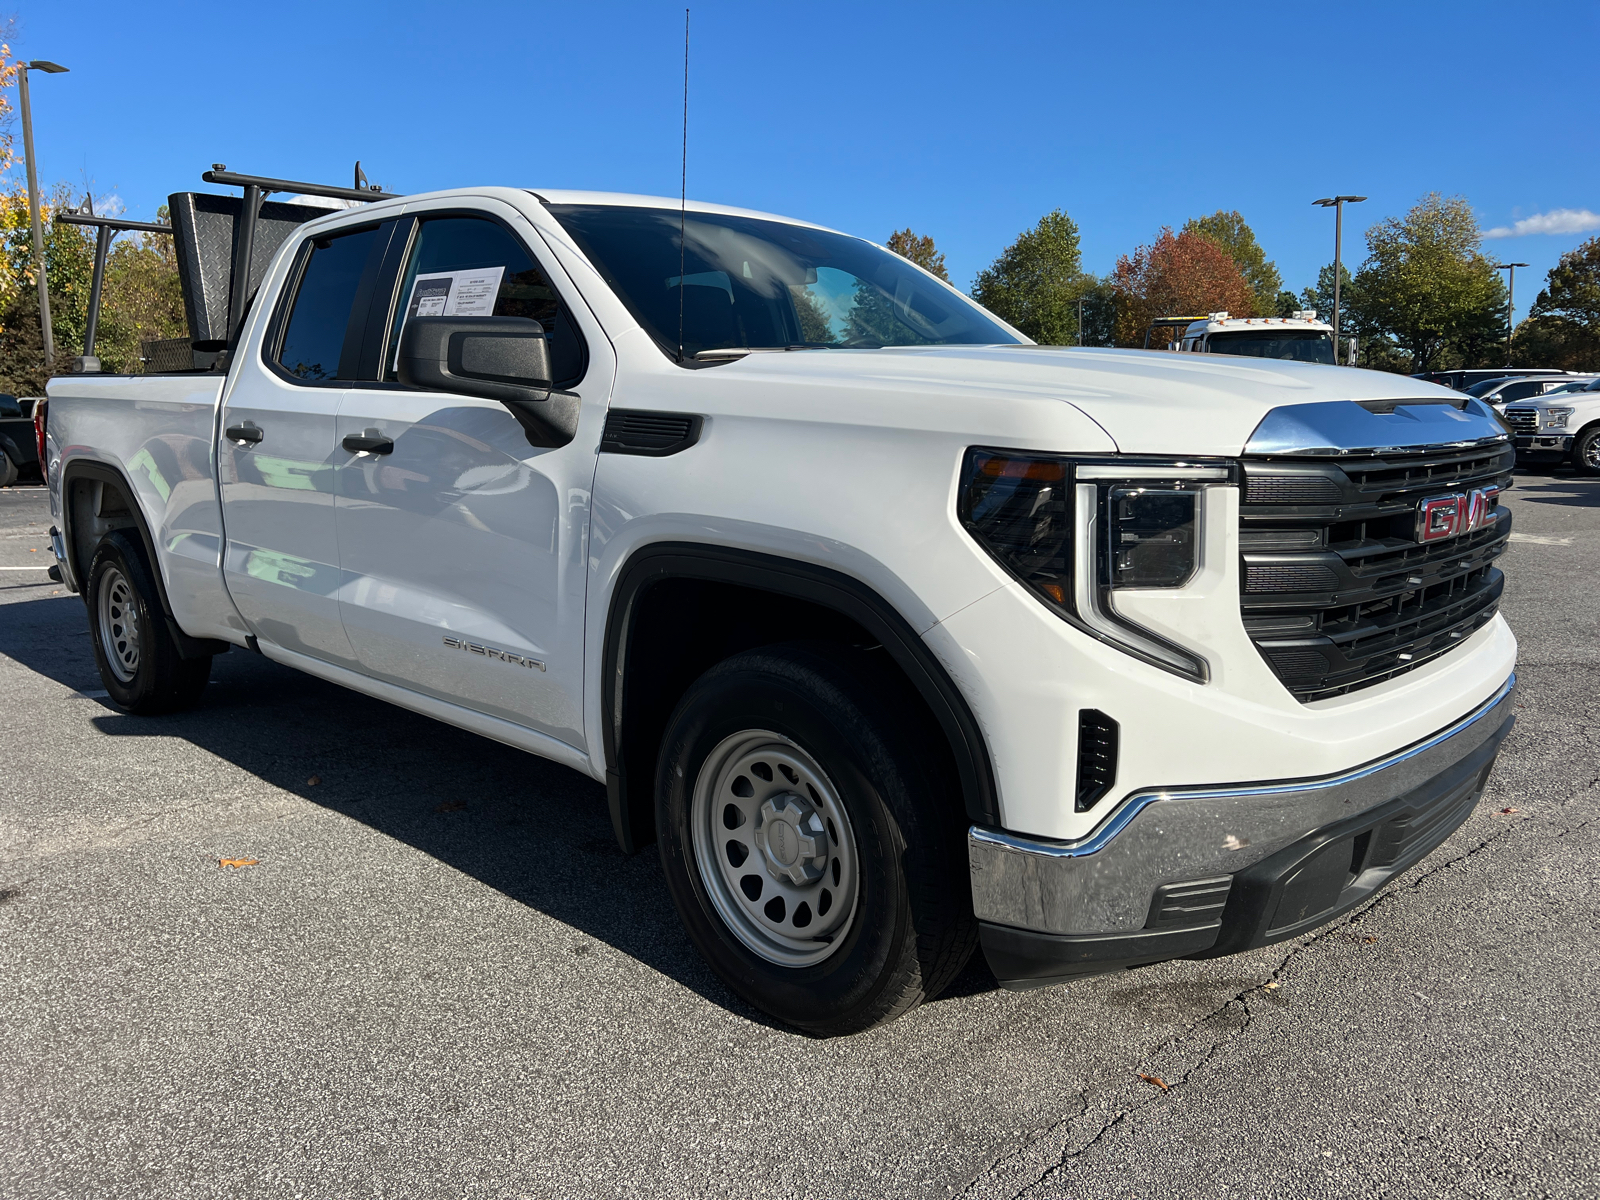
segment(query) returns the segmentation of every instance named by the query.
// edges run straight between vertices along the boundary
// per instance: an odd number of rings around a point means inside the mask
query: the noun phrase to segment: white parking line
[[[1513,532],[1509,536],[1509,541],[1541,545],[1564,546],[1572,544],[1572,537],[1552,537]]]

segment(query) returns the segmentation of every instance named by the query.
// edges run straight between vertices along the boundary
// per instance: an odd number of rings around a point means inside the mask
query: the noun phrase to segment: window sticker
[[[418,275],[415,280],[406,313],[407,320],[413,316],[492,316],[506,267],[491,267]]]

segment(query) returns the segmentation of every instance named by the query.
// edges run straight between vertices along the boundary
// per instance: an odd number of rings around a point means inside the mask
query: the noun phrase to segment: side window
[[[360,283],[378,235],[378,228],[369,228],[352,233],[317,239],[302,271],[275,361],[287,372],[307,382],[352,377],[353,369],[342,375],[339,370],[350,319]]]
[[[584,348],[564,306],[522,243],[500,224],[484,218],[452,216],[421,220],[402,274],[387,353],[385,379],[396,380],[395,365],[404,324],[411,316],[510,316],[539,320],[549,338],[555,386],[575,386],[584,373]]]

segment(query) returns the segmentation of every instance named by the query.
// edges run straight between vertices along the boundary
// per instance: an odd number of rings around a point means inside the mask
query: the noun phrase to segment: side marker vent
[[[654,456],[667,456],[688,448],[697,442],[702,428],[702,416],[688,414],[635,410],[613,409],[608,413],[600,447],[601,452]]]
[[[1075,808],[1079,812],[1088,811],[1111,790],[1116,780],[1119,736],[1119,724],[1099,710],[1080,710]]]

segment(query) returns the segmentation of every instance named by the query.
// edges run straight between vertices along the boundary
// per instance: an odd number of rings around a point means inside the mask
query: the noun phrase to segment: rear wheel
[[[7,487],[13,485],[19,477],[19,469],[4,449],[0,447],[0,487]]]
[[[659,845],[667,883],[692,941],[723,981],[755,1006],[805,1031],[826,1036],[858,1032],[897,1017],[946,986],[963,967],[975,944],[959,808],[935,743],[913,722],[900,719],[916,700],[869,656],[825,645],[767,647],[730,658],[700,677],[679,705],[664,737],[656,784]]]
[[[1600,475],[1600,424],[1581,433],[1574,446],[1573,460],[1579,471],[1589,475]]]
[[[117,706],[134,714],[152,714],[192,707],[205,687],[211,670],[211,657],[183,659],[166,625],[143,553],[126,534],[115,530],[104,536],[93,557],[86,594],[97,666],[108,695]]]

